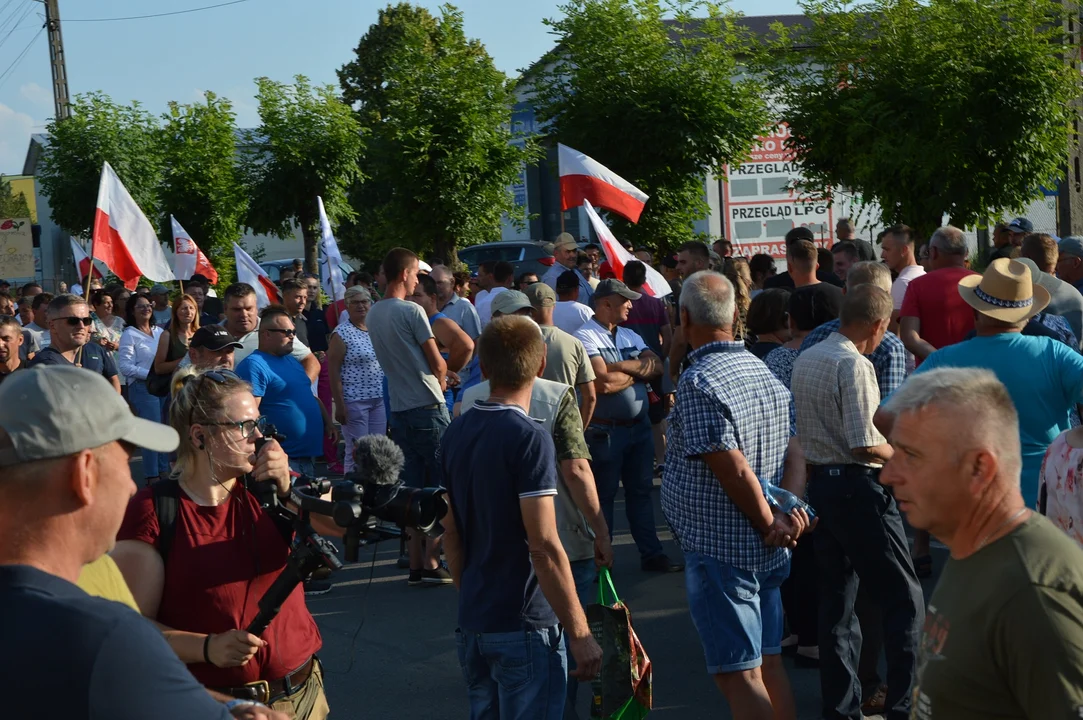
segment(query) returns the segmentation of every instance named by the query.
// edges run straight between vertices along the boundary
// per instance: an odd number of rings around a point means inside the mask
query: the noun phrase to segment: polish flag
[[[101,261],[131,290],[135,289],[141,276],[161,283],[175,280],[154,228],[128,192],[109,163],[104,162],[100,183],[93,231],[92,252],[94,258]]]
[[[237,278],[239,282],[245,283],[253,287],[257,296],[257,307],[261,310],[269,305],[281,303],[281,296],[277,287],[262,268],[238,244],[234,243],[234,248]]]
[[[607,260],[616,279],[623,281],[624,268],[627,263],[638,260],[616,240],[610,229],[599,216],[589,201],[584,200],[584,208],[599,239]],[[641,291],[652,297],[659,298],[672,293],[672,288],[662,275],[650,265],[646,265],[646,279]]]
[[[80,244],[76,241],[74,237],[70,237],[70,241],[72,249],[74,261],[77,269],[79,285],[86,282],[87,275],[91,267],[91,261],[89,256]],[[93,277],[101,279],[103,276],[96,266],[93,270]]]
[[[638,221],[649,196],[590,157],[562,144],[558,144],[558,158],[562,211],[590,202],[598,207],[617,213],[634,223]]]
[[[174,270],[178,280],[190,280],[193,275],[197,273],[209,279],[211,284],[218,284],[218,274],[205,255],[198,247],[191,237],[172,215],[170,217],[174,242]]]

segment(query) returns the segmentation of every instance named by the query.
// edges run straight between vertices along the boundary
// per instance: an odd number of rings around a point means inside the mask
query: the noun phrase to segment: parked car
[[[272,282],[278,283],[280,278],[281,269],[291,267],[293,263],[293,259],[283,259],[281,260],[267,261],[259,263],[260,267],[265,271]],[[343,260],[339,266],[344,280],[354,270],[353,266]]]
[[[533,241],[500,241],[466,247],[458,251],[458,259],[467,265],[471,273],[476,273],[481,263],[489,261],[506,261],[514,265],[516,278],[524,272],[534,272],[540,277],[556,262],[552,254],[546,251],[542,243]]]

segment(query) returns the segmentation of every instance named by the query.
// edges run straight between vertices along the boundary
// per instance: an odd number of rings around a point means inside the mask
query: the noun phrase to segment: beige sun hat
[[[1041,312],[1050,303],[1050,293],[1043,287],[1034,285],[1029,268],[1024,264],[1008,258],[999,258],[990,264],[983,275],[969,275],[959,280],[959,293],[968,304],[979,312],[992,318],[1007,322],[1021,322]]]

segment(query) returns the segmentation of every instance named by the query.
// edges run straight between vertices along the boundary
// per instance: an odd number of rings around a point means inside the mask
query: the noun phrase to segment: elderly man
[[[1069,283],[1056,277],[1054,273],[1059,260],[1059,250],[1057,241],[1051,235],[1034,233],[1024,238],[1018,260],[1028,265],[1031,269],[1034,282],[1046,289],[1050,295],[1050,302],[1046,309],[1047,313],[1061,317],[1066,320],[1077,340],[1083,342],[1083,294]]]
[[[557,289],[557,281],[564,272],[571,271],[576,273],[579,283],[579,291],[578,302],[590,307],[593,294],[593,290],[587,278],[577,271],[577,260],[579,252],[578,245],[572,235],[568,233],[561,233],[555,241],[553,251],[555,262],[540,280],[555,290]]]
[[[1023,497],[1029,507],[1036,507],[1040,471],[1045,450],[1061,431],[1069,429],[1068,414],[1073,406],[1083,401],[1083,355],[1052,338],[1022,335],[1021,331],[1029,319],[1047,306],[1050,294],[1042,286],[1033,286],[1029,269],[1017,261],[1001,259],[993,262],[982,276],[965,277],[958,283],[957,292],[975,313],[977,334],[975,338],[932,353],[916,373],[943,367],[983,368],[992,371],[1006,387],[1019,414],[1018,430],[1022,451],[1021,488]],[[890,414],[884,411],[878,419],[878,427],[890,431]]]
[[[796,409],[798,438],[809,465],[808,500],[820,518],[814,545],[820,582],[819,617],[822,718],[862,718],[857,666],[862,642],[854,610],[859,578],[875,604],[881,608],[887,664],[886,714],[890,720],[902,720],[909,716],[918,637],[921,625],[921,591],[911,560],[899,512],[891,495],[878,483],[879,467],[892,457],[892,449],[873,425],[873,416],[880,399],[874,368],[865,356],[875,350],[886,333],[892,310],[891,296],[884,288],[866,284],[850,288],[842,305],[839,330],[800,355],[794,365],[791,383]]]
[[[880,479],[891,488],[910,524],[933,533],[947,546],[951,554],[931,598],[923,632],[913,717],[919,720],[939,718],[1029,720],[1079,717],[1083,702],[1083,553],[1067,535],[1041,516],[1028,510],[1020,491],[1021,449],[1013,396],[990,371],[968,369],[936,369],[913,376],[889,401],[887,407],[897,417],[889,437],[895,452]]]
[[[968,249],[965,237],[961,230],[952,226],[944,226],[935,231],[929,242],[931,270],[925,275],[911,281],[899,314],[900,331],[899,336],[906,347],[915,357],[918,364],[938,349],[962,341],[974,327],[973,310],[958,296],[957,285],[962,278],[976,274],[966,268]]]
[[[736,311],[733,286],[722,274],[701,271],[685,279],[680,304],[682,324],[691,347],[691,368],[680,377],[675,408],[670,417],[670,435],[662,486],[662,508],[687,559],[686,586],[691,614],[704,648],[707,668],[736,718],[764,720],[795,717],[792,693],[781,661],[782,607],[779,588],[789,573],[789,554],[784,547],[795,542],[809,521],[800,508],[793,519],[772,508],[767,499],[767,487],[782,483],[790,432],[790,394],[766,367],[732,337]]]
[[[282,718],[286,717],[238,700],[219,705],[192,676],[153,625],[124,605],[88,595],[75,584],[83,568],[112,549],[129,499],[136,491],[128,468],[135,447],[167,453],[177,448],[178,434],[169,427],[137,418],[106,380],[85,370],[68,366],[19,373],[0,388],[0,502],[6,510],[0,517],[0,603],[5,609],[0,624],[3,651],[0,669],[10,677],[19,677],[19,691],[6,699],[6,715],[19,718],[57,719],[98,717],[125,720],[200,718]],[[48,672],[27,672],[27,667],[50,668]],[[56,662],[57,648],[63,648],[63,662]]]
[[[625,507],[632,535],[640,552],[642,570],[655,572],[676,572],[684,568],[683,564],[671,562],[664,552],[657,535],[652,499],[653,477],[653,447],[648,409],[650,384],[660,382],[662,360],[649,350],[638,333],[618,325],[627,320],[633,302],[640,294],[631,292],[621,281],[611,279],[600,282],[595,294],[595,316],[576,332],[575,336],[583,345],[593,367],[598,398],[596,409],[586,432],[603,510],[608,526],[612,531],[615,499],[619,485],[624,485]]]
[[[30,368],[42,365],[75,365],[101,375],[120,393],[120,385],[116,364],[111,354],[103,349],[99,344],[89,342],[92,321],[86,301],[80,297],[67,294],[58,296],[50,301],[47,307],[51,340],[51,344],[38,352],[30,363]]]
[[[242,361],[259,347],[259,337],[257,333],[258,319],[258,308],[256,294],[253,287],[245,283],[235,283],[226,288],[224,298],[226,319],[223,326],[242,346],[235,352],[235,364],[239,366]],[[320,372],[320,362],[305,344],[294,339],[291,354],[302,364],[309,381],[316,381]]]
[[[437,306],[438,310],[457,324],[469,337],[472,341],[476,342],[481,332],[481,322],[475,306],[455,293],[455,280],[452,271],[444,265],[435,265],[430,275],[436,284]]]

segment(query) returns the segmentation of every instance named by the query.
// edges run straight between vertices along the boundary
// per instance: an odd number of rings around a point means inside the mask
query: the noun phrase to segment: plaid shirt
[[[766,493],[767,484],[777,485],[782,478],[789,434],[791,395],[760,360],[745,350],[742,342],[714,342],[695,350],[689,356],[692,366],[680,376],[674,409],[669,417],[668,445],[661,494],[662,509],[682,550],[701,553],[738,568],[760,572],[776,569],[788,560],[788,550],[766,546],[761,535],[729,497],[701,455],[737,449],[742,452]]]
[[[913,360],[900,339],[893,332],[886,332],[882,341],[874,352],[866,356],[872,362],[876,375],[881,397],[887,398],[900,386],[914,369]],[[837,318],[814,329],[803,341],[800,349],[802,353],[825,339],[840,328],[840,322]]]

